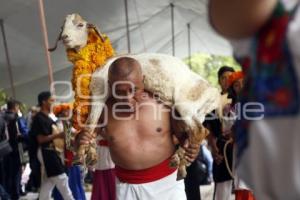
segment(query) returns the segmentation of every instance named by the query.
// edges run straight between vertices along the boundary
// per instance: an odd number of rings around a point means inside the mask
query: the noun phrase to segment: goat
[[[98,29],[93,24],[89,23],[82,18],[79,14],[75,13],[73,14],[67,15],[61,28],[61,31],[56,39],[55,46],[52,48],[47,49],[50,51],[54,51],[57,47],[59,41],[62,40],[63,43],[66,49],[74,49],[78,51],[86,46],[88,38],[89,29],[91,28],[94,29],[103,42],[105,40],[104,39],[102,35]]]
[[[123,55],[135,59],[141,64],[144,77],[145,90],[157,95],[165,103],[173,106],[180,115],[185,125],[184,128],[188,135],[189,142],[195,144],[200,144],[202,140],[209,134],[202,124],[206,114],[215,109],[220,107],[221,101],[220,95],[218,90],[210,85],[207,81],[189,69],[188,66],[179,59],[175,57],[167,55],[150,53],[144,53],[136,55]],[[112,62],[116,59],[123,56],[116,56],[108,60],[106,64],[96,70],[92,75],[90,84],[91,98],[92,99],[90,112],[87,119],[84,131],[93,132],[97,124],[104,107],[106,101],[110,95],[108,92],[108,70]],[[75,48],[77,52],[86,45],[88,22],[82,22],[82,18],[75,15],[67,15],[61,35],[58,39],[62,39],[66,48]],[[179,166],[178,177],[180,179],[186,177],[186,168],[189,164],[184,157],[185,152],[183,148],[179,148],[173,157],[171,165],[175,166]],[[85,155],[89,147],[81,149],[77,153],[81,156],[85,156],[91,160],[96,156],[90,155]]]

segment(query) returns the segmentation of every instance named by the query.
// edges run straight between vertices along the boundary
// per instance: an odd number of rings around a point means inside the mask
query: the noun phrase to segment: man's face
[[[115,78],[110,81],[110,86],[111,86],[113,98],[118,105],[117,108],[119,108],[130,109],[134,113],[137,103],[141,100],[144,90],[143,77],[138,77],[135,73],[131,73],[126,79],[121,79]]]
[[[52,96],[49,98],[45,101],[44,100],[44,105],[46,109],[50,111],[51,107],[54,102],[55,101],[53,97]]]
[[[20,111],[20,105],[18,104],[16,104],[12,110],[12,112],[17,113]]]
[[[236,94],[240,94],[241,90],[242,91],[244,83],[243,79],[240,79],[236,81],[233,83],[233,88],[236,93]]]
[[[228,87],[228,84],[227,83],[229,76],[233,73],[229,71],[226,72],[224,72],[219,78],[219,84],[223,92],[227,91]]]

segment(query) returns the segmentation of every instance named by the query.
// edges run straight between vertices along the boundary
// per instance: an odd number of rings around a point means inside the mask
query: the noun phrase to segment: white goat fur
[[[88,32],[87,27],[88,29],[88,23],[84,20],[83,20],[81,16],[77,14],[72,14],[66,16],[63,28],[61,35],[63,41],[66,48],[74,48],[79,49],[84,47],[87,43],[88,36]]]
[[[143,53],[145,54],[117,56],[111,59],[101,68],[93,73],[90,87],[93,97],[91,111],[87,122],[91,129],[95,127],[102,112],[105,102],[110,94],[104,91],[109,91],[108,80],[108,70],[112,62],[118,58],[123,57],[130,57],[136,59],[141,64],[144,78],[145,89],[159,96],[164,103],[174,106],[184,120],[186,124],[191,130],[196,131],[204,120],[206,114],[219,107],[220,103],[220,98],[219,91],[215,88],[210,86],[207,81],[202,78],[197,74],[191,71],[186,64],[179,59],[175,57],[167,55],[150,53]]]

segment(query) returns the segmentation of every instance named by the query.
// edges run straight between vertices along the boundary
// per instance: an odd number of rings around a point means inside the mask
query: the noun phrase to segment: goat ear
[[[48,49],[48,51],[52,52],[56,50],[58,43],[59,40],[61,40],[61,36],[63,31],[63,27],[61,27],[61,30],[56,40],[55,45],[54,47]]]
[[[78,22],[84,22],[85,20],[77,13],[73,13],[75,17],[74,19]]]
[[[87,24],[87,27],[90,28],[94,29],[97,34],[101,39],[102,42],[106,41],[105,40],[105,39],[102,35],[98,28],[93,24]]]

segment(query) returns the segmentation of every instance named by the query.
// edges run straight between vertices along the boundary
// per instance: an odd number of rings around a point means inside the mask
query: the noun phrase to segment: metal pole
[[[187,24],[188,36],[188,50],[189,64],[190,69],[192,67],[191,64],[191,45],[190,30],[190,23]]]
[[[12,67],[10,61],[9,53],[8,48],[6,37],[4,26],[4,24],[3,19],[0,19],[1,30],[2,34],[3,41],[5,52],[7,64],[7,66],[9,77],[11,87],[12,95],[13,98],[16,98],[15,90],[14,85],[13,75],[12,71]]]
[[[125,6],[125,13],[126,25],[127,41],[128,53],[131,53],[130,38],[129,22],[128,11],[128,0],[124,0]]]
[[[43,35],[44,41],[44,45],[46,56],[48,68],[48,72],[49,86],[51,91],[53,95],[55,94],[54,87],[52,87],[53,79],[53,69],[50,54],[48,50],[49,46],[48,39],[47,28],[46,24],[45,15],[44,9],[43,0],[39,0],[39,8],[40,18]]]
[[[174,4],[172,3],[170,4],[171,10],[171,23],[172,39],[172,55],[175,56],[175,32],[174,17]]]

